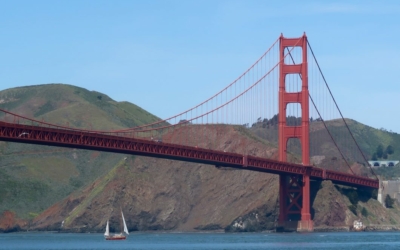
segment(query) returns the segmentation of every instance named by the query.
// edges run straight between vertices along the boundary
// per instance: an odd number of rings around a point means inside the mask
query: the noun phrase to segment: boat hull
[[[104,238],[107,240],[125,240],[126,238],[126,236],[108,236]]]

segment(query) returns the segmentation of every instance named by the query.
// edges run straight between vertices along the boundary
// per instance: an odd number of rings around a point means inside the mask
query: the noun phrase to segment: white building
[[[364,230],[364,226],[361,220],[355,220],[353,223],[353,230],[357,231],[361,231]]]
[[[392,167],[397,166],[400,161],[396,160],[387,160],[383,161],[368,161],[369,165],[373,167]]]

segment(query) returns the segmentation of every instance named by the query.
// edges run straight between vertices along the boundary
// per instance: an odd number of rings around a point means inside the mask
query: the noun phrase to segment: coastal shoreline
[[[367,232],[376,232],[383,231],[381,232],[396,231],[400,231],[400,225],[370,225],[365,227],[361,230],[354,230],[347,226],[337,227],[315,227],[313,232],[317,233],[324,232],[358,232],[362,231]],[[226,232],[223,230],[203,230],[185,231],[163,230],[154,230],[150,231],[133,231],[129,233],[151,233],[160,234],[169,233],[173,234],[186,233],[196,233],[201,234],[214,233],[218,233],[222,234],[227,233],[227,234],[232,233],[268,233],[266,234],[273,233],[281,233],[274,230],[270,230],[253,232]],[[92,234],[100,233],[104,233],[97,231],[88,231],[86,232],[70,230],[57,230],[59,231],[53,230],[49,231],[33,230],[32,231],[28,230],[20,230],[16,231],[10,231],[8,232],[4,231],[0,232],[4,234],[13,233],[68,233],[87,234],[94,233]],[[297,233],[295,232],[288,232],[291,233]]]

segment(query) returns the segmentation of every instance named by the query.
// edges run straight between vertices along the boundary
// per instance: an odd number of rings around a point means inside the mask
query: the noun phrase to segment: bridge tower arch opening
[[[301,149],[301,160],[305,170],[296,175],[292,174],[280,174],[279,182],[280,186],[279,194],[280,200],[280,211],[278,224],[278,228],[284,230],[313,231],[313,224],[310,211],[310,174],[311,170],[309,156],[309,102],[308,79],[307,44],[307,38],[305,33],[301,38],[286,38],[281,34],[280,41],[279,86],[279,97],[278,101],[279,111],[279,127],[278,144],[279,160],[287,163],[288,143],[289,139],[296,138],[300,141]],[[288,125],[287,118],[288,104],[298,104],[301,108],[301,119],[300,124]],[[288,87],[287,81],[289,75],[299,75],[301,83],[301,88],[296,91],[291,91]],[[300,60],[295,61],[291,52],[296,52],[297,56]]]

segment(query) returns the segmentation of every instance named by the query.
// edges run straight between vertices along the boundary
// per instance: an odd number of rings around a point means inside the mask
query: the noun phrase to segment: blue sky
[[[167,0],[153,1],[109,1],[99,0],[39,1],[12,1],[0,0],[0,73],[1,89],[48,83],[66,83],[105,93],[115,100],[132,102],[162,118],[166,118],[189,108],[206,99],[224,87],[245,71],[282,33],[287,37],[298,37],[306,33],[330,87],[342,111],[343,115],[376,128],[383,128],[400,133],[400,118],[398,112],[400,97],[400,83],[397,75],[400,70],[400,1],[218,1],[171,1]]]

